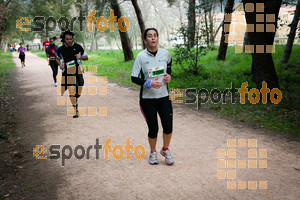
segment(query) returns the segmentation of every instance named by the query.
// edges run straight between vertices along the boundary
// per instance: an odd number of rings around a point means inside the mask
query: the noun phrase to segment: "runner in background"
[[[50,44],[49,37],[47,37],[45,41],[43,43],[43,47],[45,51],[46,52],[47,48]],[[47,58],[48,62],[49,64],[49,58]],[[46,54],[47,54],[48,53],[46,53]]]
[[[58,65],[56,61],[56,51],[57,51],[59,47],[54,43],[54,40],[57,38],[53,37],[55,38],[50,38],[50,45],[47,47],[46,51],[48,62],[48,63],[51,67],[53,73],[54,87],[57,87],[57,77],[56,79],[58,72]]]
[[[16,50],[19,52],[19,57],[21,61],[22,68],[25,67],[25,50],[26,52],[25,46],[24,48],[22,43],[20,43],[20,47]]]
[[[63,45],[59,47],[56,53],[56,61],[62,70],[62,82],[66,83],[61,85],[63,89],[62,94],[68,89],[70,99],[72,103],[74,110],[74,114],[73,118],[79,118],[78,107],[78,99],[81,94],[82,87],[84,84],[82,64],[81,66],[81,60],[88,60],[88,57],[81,45],[74,43],[74,33],[68,30],[64,32],[63,31],[60,37]],[[68,78],[72,79],[70,78],[75,76],[75,84],[68,83]],[[63,63],[59,60],[62,59]]]
[[[18,50],[20,46],[20,45],[16,43],[15,46],[15,51],[19,51]]]

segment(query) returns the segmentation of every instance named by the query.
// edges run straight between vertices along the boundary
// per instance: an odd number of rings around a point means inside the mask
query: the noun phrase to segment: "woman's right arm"
[[[138,55],[134,63],[133,70],[132,68],[131,78],[132,82],[141,86],[143,86],[144,85],[146,81],[140,78],[140,73],[142,73],[142,61],[139,55]]]

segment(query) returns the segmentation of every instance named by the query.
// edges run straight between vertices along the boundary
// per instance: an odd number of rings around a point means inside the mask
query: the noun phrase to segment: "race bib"
[[[75,61],[71,61],[66,63],[68,70],[68,74],[76,74],[76,63]],[[78,74],[83,74],[85,72],[82,66],[81,67],[81,63],[78,61],[79,64],[78,69]]]
[[[76,65],[75,61],[69,61],[71,62],[67,62],[66,64],[69,68],[70,67],[76,66]]]
[[[158,66],[160,67],[157,67],[149,69],[149,76],[150,78],[157,77],[163,75],[164,75],[164,67],[162,66]]]

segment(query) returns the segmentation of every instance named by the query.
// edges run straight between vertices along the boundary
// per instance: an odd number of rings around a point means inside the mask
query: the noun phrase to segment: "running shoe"
[[[157,153],[155,152],[151,153],[150,152],[149,163],[150,165],[154,165],[158,164],[157,155]]]
[[[75,114],[74,114],[73,118],[78,118],[79,117],[78,112],[79,114],[78,110],[75,110]]]
[[[164,152],[162,148],[160,152],[161,154],[161,155],[165,157],[165,160],[166,164],[171,165],[174,163],[174,159],[172,155],[171,154],[169,149],[165,151]]]
[[[57,83],[54,83],[54,87],[57,87]]]

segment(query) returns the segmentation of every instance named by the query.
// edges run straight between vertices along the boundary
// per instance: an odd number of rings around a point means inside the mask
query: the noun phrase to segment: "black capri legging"
[[[58,72],[58,65],[56,61],[50,60],[50,64],[53,74],[53,79],[56,84],[57,81],[57,77],[56,79]]]
[[[173,117],[173,112],[172,107],[171,100],[169,100],[169,96],[157,99],[140,99],[140,107],[142,114],[143,114],[148,126],[149,131],[147,135],[151,138],[156,138],[158,133],[158,124],[157,113],[159,114],[161,121],[163,129],[163,133],[168,134],[172,133]]]
[[[81,95],[82,89],[83,88],[78,86],[84,86],[84,81],[83,74],[67,74],[67,73],[65,70],[63,74],[62,73],[61,83],[62,81],[61,88],[61,95],[65,94],[64,93],[68,88],[68,86],[75,86],[76,88],[76,93],[75,95],[78,99]],[[68,83],[68,77],[73,77],[75,78],[73,79],[70,78],[70,83]],[[71,82],[75,81],[75,84]]]
[[[21,61],[21,62],[25,62],[25,55],[21,55],[20,53],[19,58]]]

